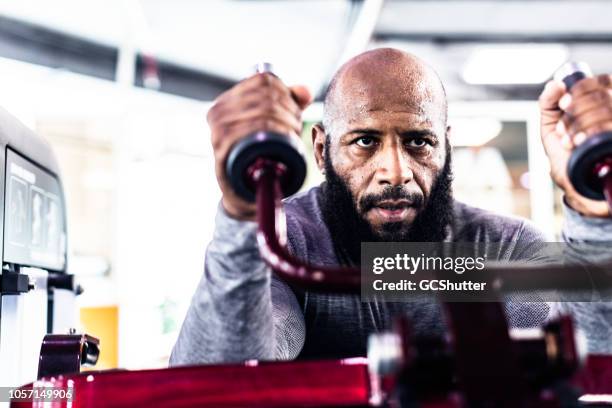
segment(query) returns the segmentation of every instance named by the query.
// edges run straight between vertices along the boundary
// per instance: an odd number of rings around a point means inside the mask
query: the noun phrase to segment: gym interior
[[[359,54],[388,47],[417,56],[436,71],[445,88],[451,133],[453,199],[501,215],[526,219],[552,243],[564,240],[564,192],[551,177],[551,168],[542,142],[539,97],[557,69],[569,60],[588,64],[588,76],[612,73],[612,2],[601,0],[423,0],[217,0],[213,1],[113,0],[6,0],[0,2],[0,134],[2,142],[3,248],[0,320],[0,386],[6,406],[43,406],[13,392],[20,389],[36,390],[41,381],[86,379],[88,374],[126,369],[135,376],[117,380],[111,393],[101,391],[86,401],[75,385],[74,407],[135,405],[134,401],[120,392],[123,380],[136,389],[164,388],[166,393],[141,403],[147,406],[409,406],[407,400],[421,401],[420,388],[408,388],[394,405],[376,374],[394,372],[393,358],[397,339],[384,336],[373,340],[383,351],[342,361],[342,372],[328,359],[286,363],[236,363],[231,366],[261,371],[232,372],[238,385],[225,388],[224,361],[215,362],[216,371],[172,373],[171,355],[205,270],[206,250],[216,234],[215,219],[223,196],[215,170],[216,156],[207,115],[219,97],[254,74],[264,64],[283,84],[307,86],[313,100],[301,113],[301,157],[305,164],[303,180],[294,190],[304,192],[326,180],[315,158],[312,128],[324,119],[326,90],[338,69]],[[564,397],[579,404],[612,404],[612,361],[605,360],[586,388],[572,388],[569,395],[547,389],[552,399],[526,392],[537,403],[513,406],[564,406]],[[469,387],[474,372],[459,369],[451,378],[459,398],[444,400],[444,406],[496,406],[500,394],[485,396]],[[303,387],[284,390],[275,364],[293,364],[280,377],[293,378]],[[200,378],[214,384],[224,396],[206,402]],[[440,384],[438,360],[433,359],[429,384]],[[60,347],[73,341],[78,362],[66,363],[71,354]],[[256,206],[272,205],[261,193]],[[483,328],[474,337],[496,337]],[[611,90],[601,102],[610,110]],[[612,331],[600,335],[612,346]],[[543,347],[549,352],[559,345],[546,343]],[[599,153],[610,148],[603,138]],[[196,395],[180,401],[177,394]],[[256,219],[270,221],[271,212]]]

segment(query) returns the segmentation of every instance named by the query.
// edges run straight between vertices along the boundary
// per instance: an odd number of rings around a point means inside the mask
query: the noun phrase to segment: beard
[[[439,242],[444,240],[447,235],[447,231],[453,220],[453,211],[451,159],[450,147],[448,146],[444,166],[435,178],[429,198],[426,203],[422,194],[406,191],[403,186],[388,186],[379,194],[365,196],[357,203],[346,182],[335,172],[329,153],[329,136],[326,141],[324,160],[326,181],[322,186],[320,201],[324,220],[329,229],[337,257],[342,265],[360,265],[361,242]],[[406,200],[415,208],[421,208],[412,222],[393,222],[385,223],[376,231],[366,219],[365,214],[383,200]]]

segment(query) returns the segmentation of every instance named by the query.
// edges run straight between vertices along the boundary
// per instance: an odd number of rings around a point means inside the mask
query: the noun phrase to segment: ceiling
[[[470,85],[462,77],[463,68],[476,49],[484,45],[564,44],[569,58],[588,61],[595,72],[612,72],[612,2],[581,0],[553,1],[549,0],[519,1],[485,0],[478,1],[452,0],[407,1],[281,0],[208,0],[87,0],[0,0],[0,15],[59,31],[68,35],[127,51],[139,50],[163,60],[225,80],[224,87],[248,75],[254,62],[265,60],[273,62],[279,75],[288,83],[303,83],[318,91],[322,90],[338,65],[348,56],[372,47],[393,46],[418,54],[437,69],[446,85],[450,98],[455,100],[534,99],[542,84]],[[517,61],[517,67],[534,61]]]

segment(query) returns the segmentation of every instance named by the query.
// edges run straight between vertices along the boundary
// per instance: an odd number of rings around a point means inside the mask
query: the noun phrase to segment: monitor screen
[[[63,196],[59,181],[56,176],[7,147],[4,211],[4,262],[55,270],[64,270],[65,266],[66,238],[66,224],[65,220]]]

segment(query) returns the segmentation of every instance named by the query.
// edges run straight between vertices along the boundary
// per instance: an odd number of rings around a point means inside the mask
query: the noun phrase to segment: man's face
[[[429,103],[420,104],[404,103],[395,104],[393,99],[385,101],[363,98],[359,103],[345,107],[345,114],[337,117],[333,125],[334,135],[328,134],[326,161],[327,173],[331,170],[341,179],[353,198],[355,208],[361,219],[365,220],[374,234],[381,239],[407,235],[417,216],[423,212],[429,202],[433,188],[445,165],[447,149],[445,125],[441,119],[439,107]]]
[[[325,222],[329,229],[340,263],[359,264],[361,242],[374,241],[412,241],[439,242],[445,238],[453,219],[450,162],[451,154],[446,123],[446,96],[439,78],[431,68],[415,57],[394,49],[378,49],[361,54],[347,62],[336,74],[325,99],[323,126],[314,126],[312,134],[316,160],[326,179],[319,197]]]

